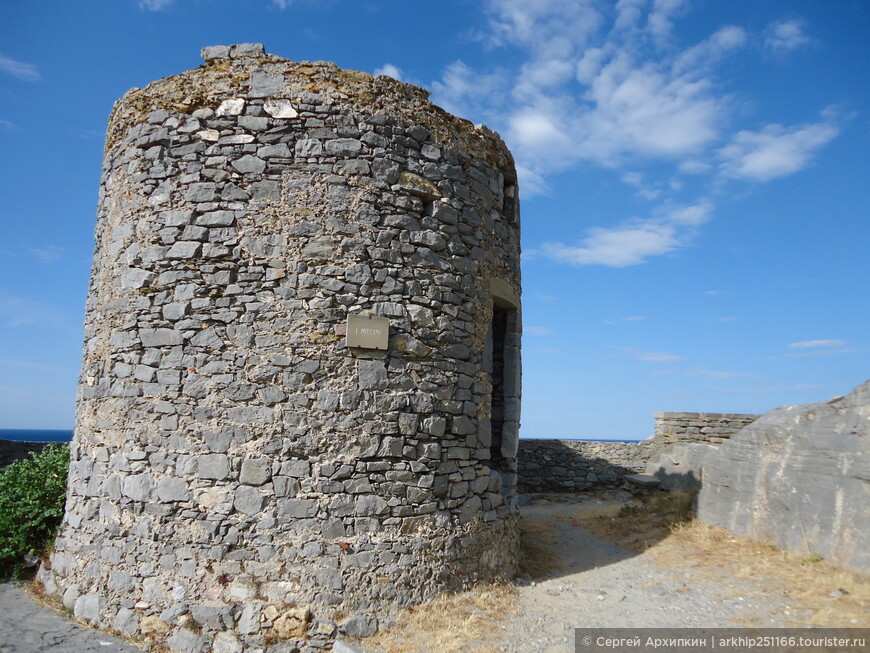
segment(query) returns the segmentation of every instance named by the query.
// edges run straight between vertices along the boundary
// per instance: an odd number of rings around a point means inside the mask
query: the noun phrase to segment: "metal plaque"
[[[348,347],[384,350],[388,350],[389,332],[389,320],[385,318],[356,315],[348,315],[347,320],[346,343]]]

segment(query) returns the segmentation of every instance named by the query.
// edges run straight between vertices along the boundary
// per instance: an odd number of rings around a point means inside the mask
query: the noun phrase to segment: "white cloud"
[[[649,352],[636,349],[631,347],[611,346],[611,349],[615,349],[628,356],[638,361],[658,363],[669,363],[684,360],[684,356],[668,352]]]
[[[138,0],[139,8],[150,11],[160,11],[164,9],[174,2],[174,0]],[[275,0],[277,4],[280,0]]]
[[[516,166],[521,196],[529,196],[541,194],[547,194],[549,187],[546,181],[542,175],[519,163]]]
[[[396,66],[390,63],[385,63],[382,67],[378,68],[374,71],[374,75],[384,75],[395,79],[401,81],[403,80],[403,72]]]
[[[496,45],[508,43],[522,45],[539,52],[545,52],[564,47],[567,42],[574,47],[582,48],[597,31],[602,23],[602,17],[596,8],[596,3],[589,0],[536,0],[532,2],[525,0],[491,0],[489,6],[493,16],[491,21],[492,41]]]
[[[462,61],[458,60],[448,66],[442,74],[442,79],[431,84],[433,101],[450,112],[465,117],[471,116],[486,117],[491,109],[501,104],[499,98],[504,95],[507,80],[503,71],[497,71],[490,73],[481,73],[474,70]]]
[[[278,8],[282,10],[286,9],[292,5],[294,0],[273,0],[273,2]]]
[[[820,340],[814,340],[795,342],[788,345],[789,348],[802,349],[832,348],[845,346],[848,341],[837,339],[824,339]]]
[[[756,374],[741,372],[735,372],[715,370],[710,370],[703,367],[695,367],[697,368],[663,370],[654,372],[655,375],[660,376],[674,375],[703,378],[718,380],[742,378],[764,379],[765,377]]]
[[[0,54],[0,71],[4,72],[24,81],[37,81],[42,78],[36,66],[15,60]]]
[[[862,353],[870,351],[866,348],[851,347],[846,340],[838,339],[822,339],[818,340],[812,340],[790,343],[787,347],[795,351],[783,354],[766,357],[760,360],[773,360],[848,354]]]
[[[554,334],[553,330],[547,327],[537,326],[523,326],[523,332],[527,334],[537,336],[548,336]]]
[[[647,29],[659,43],[663,43],[671,36],[672,24],[671,18],[682,10],[686,4],[686,0],[654,0],[653,9],[648,16]]]
[[[748,37],[746,32],[743,28],[736,26],[727,26],[720,29],[709,38],[695,46],[686,50],[679,55],[674,64],[674,71],[679,74],[706,69],[717,63],[726,55],[741,48],[747,43]]]
[[[571,246],[555,242],[544,242],[538,252],[552,260],[577,266],[600,265],[611,267],[625,267],[645,263],[649,258],[670,253],[689,242],[694,234],[695,228],[710,218],[713,207],[709,201],[703,200],[694,205],[661,207],[656,211],[662,217],[629,221],[611,228],[594,227],[589,230],[578,246]]]
[[[699,226],[709,220],[713,210],[713,204],[707,200],[700,200],[696,203],[691,205],[669,207],[665,214],[668,220],[671,224],[686,227],[690,227]]]
[[[617,14],[614,24],[614,29],[621,30],[637,27],[643,15],[643,10],[648,0],[618,0],[615,7]]]
[[[64,248],[56,246],[48,246],[41,248],[30,248],[26,251],[39,261],[43,263],[50,263],[62,257],[64,250]]]
[[[766,31],[766,37],[764,43],[767,48],[777,53],[781,54],[786,53],[808,44],[812,41],[804,32],[803,22],[798,20],[782,20],[769,25]]]
[[[634,315],[618,318],[605,320],[602,322],[606,325],[613,325],[617,324],[626,323],[637,322],[646,320],[645,316]]]
[[[55,329],[69,327],[64,317],[55,307],[31,299],[10,295],[0,291],[0,326],[21,327],[45,327]]]
[[[718,154],[722,161],[721,172],[728,177],[764,182],[800,171],[809,165],[812,157],[815,153],[839,134],[839,128],[830,123],[822,122],[796,127],[787,128],[777,124],[770,124],[756,132],[745,130],[737,133],[730,144],[720,149]]]
[[[7,130],[11,130],[15,129],[15,125],[13,123],[9,121],[4,119],[0,119],[0,129]]]
[[[837,118],[823,113],[818,123],[788,127],[771,124],[758,131],[731,128],[749,104],[728,91],[719,75],[724,61],[745,51],[753,36],[740,25],[724,25],[684,43],[674,37],[679,18],[690,9],[690,0],[619,0],[613,4],[591,0],[488,0],[489,30],[477,36],[478,43],[505,50],[498,67],[476,69],[457,59],[431,85],[433,100],[451,112],[486,124],[501,133],[515,156],[523,198],[549,191],[550,176],[591,164],[610,170],[642,198],[663,205],[647,219],[626,220],[589,229],[578,244],[550,242],[528,252],[569,264],[623,267],[642,263],[686,245],[711,215],[712,206],[701,198],[680,209],[665,210],[674,197],[704,183],[712,185],[726,178],[764,182],[805,169],[819,150],[838,134]],[[767,29],[768,47],[780,50],[799,46],[807,41],[801,21],[780,21]]]
[[[559,243],[547,242],[540,247],[544,255],[553,260],[577,266],[594,265],[602,265],[612,267],[625,267],[646,262],[648,258],[668,253],[676,249],[680,243],[674,228],[670,225],[648,221],[637,221],[612,228],[592,227],[579,246],[570,246]]]

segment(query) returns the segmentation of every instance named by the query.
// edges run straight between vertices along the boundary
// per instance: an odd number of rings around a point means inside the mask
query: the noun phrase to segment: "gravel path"
[[[19,584],[8,582],[0,584],[0,653],[93,653],[99,651],[103,653],[141,653],[141,650],[128,644],[117,638],[82,627],[60,616],[51,610],[36,603],[25,593]]]
[[[665,570],[654,561],[650,552],[638,555],[588,533],[580,526],[574,526],[571,517],[584,510],[599,511],[615,501],[593,500],[582,503],[535,503],[522,509],[524,517],[544,520],[555,525],[556,537],[552,545],[562,565],[549,579],[520,586],[519,615],[510,617],[504,635],[504,651],[512,653],[573,653],[574,628],[645,627],[744,627],[749,626],[784,627],[796,615],[782,596],[777,596],[752,580],[729,578],[725,583],[698,577],[704,566],[715,565],[715,561],[696,562],[689,559]]]

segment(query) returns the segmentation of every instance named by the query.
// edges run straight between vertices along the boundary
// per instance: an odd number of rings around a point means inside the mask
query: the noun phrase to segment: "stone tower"
[[[520,253],[518,197],[513,159],[496,133],[448,114],[427,100],[427,91],[386,77],[341,69],[330,63],[298,63],[265,54],[261,44],[205,48],[205,66],[129,91],[115,106],[109,121],[99,204],[66,516],[53,556],[39,576],[80,617],[99,627],[167,643],[175,650],[249,651],[286,641],[307,651],[343,631],[362,635],[377,628],[377,615],[480,580],[512,576],[518,547],[515,487],[520,391]]]

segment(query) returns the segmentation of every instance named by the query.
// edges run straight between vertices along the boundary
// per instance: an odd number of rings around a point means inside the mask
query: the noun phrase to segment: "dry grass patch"
[[[495,653],[501,650],[500,632],[502,619],[516,611],[517,593],[513,585],[496,583],[477,587],[469,591],[453,595],[442,595],[427,603],[401,611],[392,627],[364,640],[365,649],[384,653],[430,653],[435,650],[441,653]]]
[[[585,529],[597,536],[617,544],[635,553],[641,553],[660,542],[671,534],[672,529],[692,520],[692,503],[696,492],[658,492],[637,500],[632,505],[624,506],[615,513],[611,512],[602,514],[579,513],[573,517],[582,523]]]
[[[677,569],[691,568],[694,576],[702,580],[718,582],[725,588],[740,580],[743,584],[733,586],[732,592],[739,595],[748,591],[773,592],[787,600],[795,609],[794,626],[870,627],[870,577],[854,573],[824,562],[818,554],[795,555],[769,543],[757,542],[692,519],[693,492],[658,492],[622,509],[615,515],[575,516],[589,532],[638,553],[651,549],[654,558],[661,566]]]
[[[796,608],[807,611],[808,617],[796,619],[795,625],[837,627],[870,627],[870,577],[852,572],[824,562],[818,555],[798,555],[787,552],[774,545],[743,538],[729,531],[695,521],[674,528],[672,537],[654,552],[656,560],[663,565],[696,563],[697,573],[709,580],[726,580],[732,578],[760,581],[769,587],[773,586],[781,595],[793,600]]]

